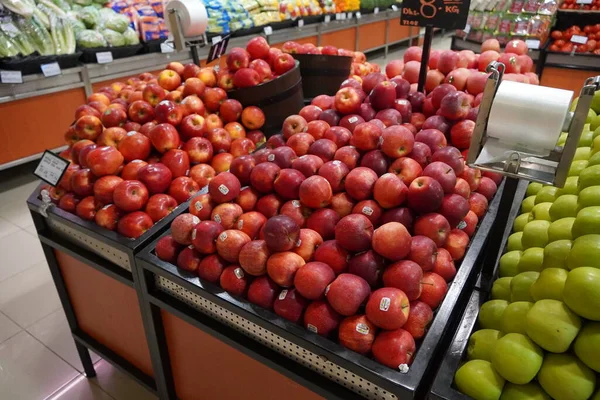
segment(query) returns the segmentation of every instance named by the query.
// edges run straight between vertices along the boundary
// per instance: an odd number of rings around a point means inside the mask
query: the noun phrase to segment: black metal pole
[[[427,26],[426,29],[424,39],[423,50],[420,69],[418,85],[418,92],[424,92],[424,87],[427,73],[427,69],[431,48],[434,30],[433,26]]]
[[[199,57],[198,48],[194,43],[190,48],[191,48],[192,56],[194,64],[200,66],[200,61]]]

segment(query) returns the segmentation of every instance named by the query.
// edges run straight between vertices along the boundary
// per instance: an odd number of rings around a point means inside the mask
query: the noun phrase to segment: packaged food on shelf
[[[551,34],[552,41],[548,49],[549,51],[556,52],[562,52],[569,53],[573,52],[580,53],[591,53],[596,55],[600,55],[600,24],[593,25],[587,25],[582,28],[578,25],[574,25],[564,30],[554,30]]]

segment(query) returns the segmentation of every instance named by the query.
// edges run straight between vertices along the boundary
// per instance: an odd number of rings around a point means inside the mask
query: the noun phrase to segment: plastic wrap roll
[[[511,81],[502,81],[498,89],[491,108],[487,129],[487,140],[476,162],[480,164],[508,158],[509,154],[516,150],[526,154],[541,156],[546,156],[554,149],[562,129],[573,95],[572,91],[520,83]]]
[[[166,10],[170,10],[172,9],[176,10],[179,16],[182,27],[182,31],[184,36],[189,38],[199,36],[205,33],[208,23],[208,17],[206,9],[200,0],[171,0],[167,3]]]

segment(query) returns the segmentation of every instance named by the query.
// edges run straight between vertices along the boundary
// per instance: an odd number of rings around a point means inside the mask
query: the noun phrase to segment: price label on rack
[[[348,12],[347,15],[347,19],[352,19],[352,14],[353,16],[352,12]]]
[[[574,34],[571,38],[571,42],[578,44],[586,44],[588,39],[587,36],[575,35]]]
[[[22,84],[23,80],[21,71],[9,71],[4,70],[0,71],[0,82],[6,84]]]
[[[64,159],[53,153],[47,150],[46,149],[38,165],[34,171],[34,175],[53,186],[57,185],[66,171],[69,165],[69,161]]]
[[[166,53],[171,53],[175,51],[174,46],[175,45],[171,42],[162,42],[160,45],[160,47],[161,53],[165,54]]]
[[[331,17],[330,15],[326,15],[324,19],[325,24],[326,23],[329,23],[331,21]]]
[[[299,19],[298,22],[297,26],[300,28],[302,28],[304,25],[304,21],[303,19]]]
[[[272,28],[271,26],[268,26],[264,27],[264,32],[266,36],[270,36],[273,32]]]
[[[592,4],[593,1],[591,0],[576,0],[576,4],[580,4],[587,5]]]
[[[355,16],[356,16],[357,19],[361,19],[362,16],[360,12],[356,12]]]
[[[539,49],[540,47],[540,40],[536,39],[529,39],[525,40],[526,43],[528,48],[531,49]]]
[[[375,7],[374,10],[374,14],[378,14],[380,10],[379,11],[379,7]]]
[[[464,29],[466,25],[469,10],[470,0],[404,0],[402,4],[402,12],[401,23],[402,25],[423,27],[430,26],[447,29]]]
[[[398,11],[398,7],[396,5],[392,5],[391,7],[393,11]]]
[[[102,64],[111,63],[113,60],[112,52],[98,52],[100,53],[96,53],[96,55],[97,63]]]
[[[61,70],[59,65],[56,61],[52,63],[46,64],[42,64],[41,67],[42,72],[45,77],[49,77],[61,75]]]

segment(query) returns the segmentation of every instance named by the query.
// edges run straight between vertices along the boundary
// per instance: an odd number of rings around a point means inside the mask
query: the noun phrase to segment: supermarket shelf
[[[44,95],[84,86],[84,82],[81,75],[83,67],[76,67],[63,70],[61,75],[46,78],[43,74],[24,75],[22,84],[0,84],[0,104],[8,102],[36,96]]]
[[[0,171],[22,164],[32,161],[40,159],[45,152],[41,152],[36,154],[16,160],[4,164],[0,164]],[[54,149],[50,149],[50,151],[57,154],[64,150],[65,150],[69,147],[66,145]]]
[[[592,71],[600,71],[600,56],[596,55],[578,54],[576,53],[572,55],[567,53],[559,53],[547,52],[545,66],[548,67],[555,67],[571,69],[582,69]]]
[[[456,50],[470,50],[478,53],[481,48],[481,43],[474,41],[460,38],[456,36],[453,36],[452,39],[451,49]],[[540,58],[541,51],[536,49],[529,49],[529,55],[534,62],[538,61]]]
[[[566,9],[558,9],[558,12],[561,13],[566,13],[585,14],[600,14],[600,10],[584,10]]]

